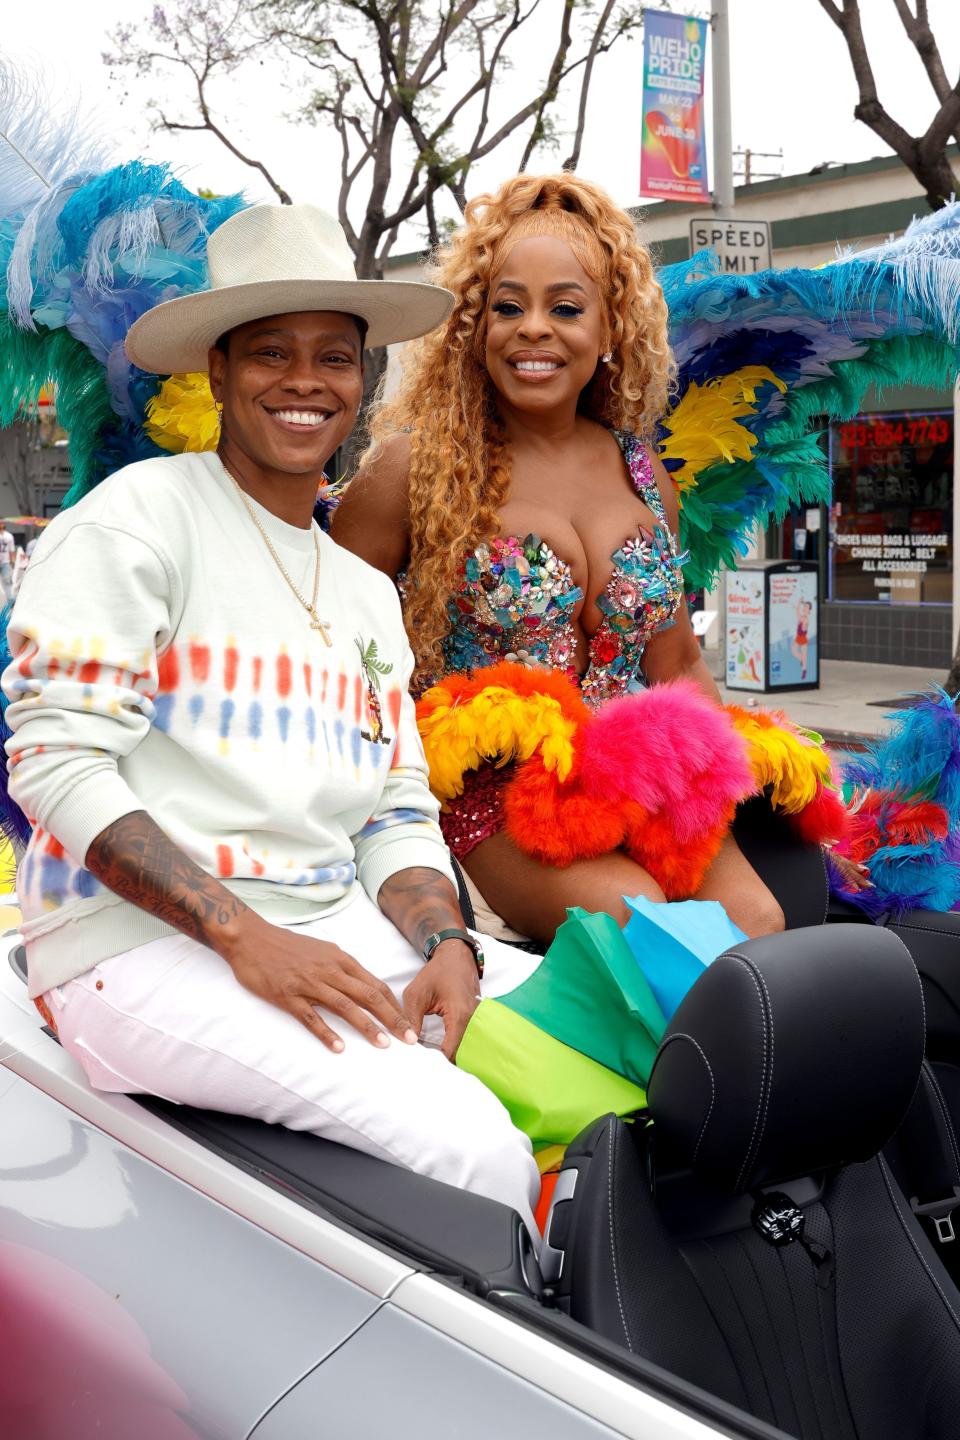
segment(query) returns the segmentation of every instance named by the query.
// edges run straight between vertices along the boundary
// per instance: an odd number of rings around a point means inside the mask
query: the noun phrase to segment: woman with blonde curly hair
[[[508,925],[526,936],[549,940],[571,904],[626,918],[623,896],[716,898],[751,936],[781,929],[782,911],[728,833],[734,802],[749,789],[738,754],[724,751],[724,737],[710,728],[721,701],[691,628],[685,605],[675,492],[650,443],[667,403],[673,371],[664,298],[632,221],[596,186],[574,175],[518,176],[468,204],[464,224],[440,253],[433,278],[457,297],[448,322],[405,353],[400,387],[372,419],[372,446],[334,519],[333,538],[400,582],[421,693],[421,727],[429,756],[435,725],[460,725],[457,744],[471,753],[446,780],[437,768],[431,781],[445,803],[445,836],[479,894]],[[666,839],[649,786],[674,766],[681,809],[712,804],[722,818],[705,849],[681,815]],[[728,769],[731,787],[720,796],[683,790],[706,745],[715,771]],[[629,704],[677,679],[669,713]],[[668,713],[682,726],[693,715],[696,746],[683,730],[651,737]],[[625,771],[642,753],[648,773],[626,783]],[[464,729],[482,714],[487,736]]]

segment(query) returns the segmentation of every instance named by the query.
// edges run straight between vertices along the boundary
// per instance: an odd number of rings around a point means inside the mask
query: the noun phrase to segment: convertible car
[[[625,1121],[602,1115],[567,1149],[538,1257],[513,1211],[311,1136],[150,1098],[95,1093],[27,999],[23,946],[9,932],[0,964],[0,1434],[7,1440],[324,1440],[334,1437],[605,1437],[796,1436],[808,1440],[956,1437],[960,1403],[960,1296],[948,1271],[960,1172],[951,1116],[960,1112],[957,917],[908,916],[898,928],[867,925],[828,910],[820,852],[799,854],[770,821],[740,834],[786,902],[788,932],[726,951],[698,980],[669,1025],[649,1081],[648,1110]]]

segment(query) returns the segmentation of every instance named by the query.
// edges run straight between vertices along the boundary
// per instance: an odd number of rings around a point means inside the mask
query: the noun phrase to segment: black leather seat
[[[757,796],[741,804],[735,815],[733,833],[740,849],[780,904],[787,930],[823,924],[827,919],[830,896],[823,853],[819,846],[803,842],[798,836],[789,819],[773,809],[765,796]]]
[[[921,976],[926,1010],[926,1062],[915,1100],[887,1155],[903,1189],[954,1281],[960,1284],[960,913],[912,910],[898,918],[884,917],[883,925],[905,943]],[[872,924],[864,912],[851,904],[830,898],[822,852],[818,847],[801,843],[786,818],[775,814],[762,796],[739,806],[734,829],[741,849],[782,906],[788,930],[799,926],[841,923]]]
[[[924,1048],[923,996],[916,971],[901,941],[883,929],[854,925],[802,931],[746,943],[716,960],[685,998],[667,1030],[650,1077],[648,1121],[599,1120],[570,1149],[547,1230],[544,1269],[573,1317],[642,1356],[804,1440],[948,1440],[960,1427],[960,1299],[879,1152],[906,1113],[917,1084]]]

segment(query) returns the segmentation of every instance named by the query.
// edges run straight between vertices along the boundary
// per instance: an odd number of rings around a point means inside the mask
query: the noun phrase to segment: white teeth
[[[287,411],[276,411],[272,412],[277,418],[285,422],[312,428],[317,428],[325,422],[327,416],[318,412],[312,411],[305,412],[291,410]]]
[[[516,361],[514,367],[521,371],[538,372],[546,372],[556,370],[560,368],[558,362],[549,361]]]

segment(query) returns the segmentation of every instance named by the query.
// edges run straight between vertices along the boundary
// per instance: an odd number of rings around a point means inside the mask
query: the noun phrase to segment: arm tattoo
[[[100,833],[90,845],[85,860],[86,867],[111,891],[203,944],[216,949],[217,936],[248,907],[184,854],[143,810],[124,815]]]
[[[466,928],[457,897],[449,879],[436,870],[419,867],[413,867],[396,873],[383,883],[378,898],[379,907],[416,950],[420,953],[429,937],[437,931],[446,928]]]

